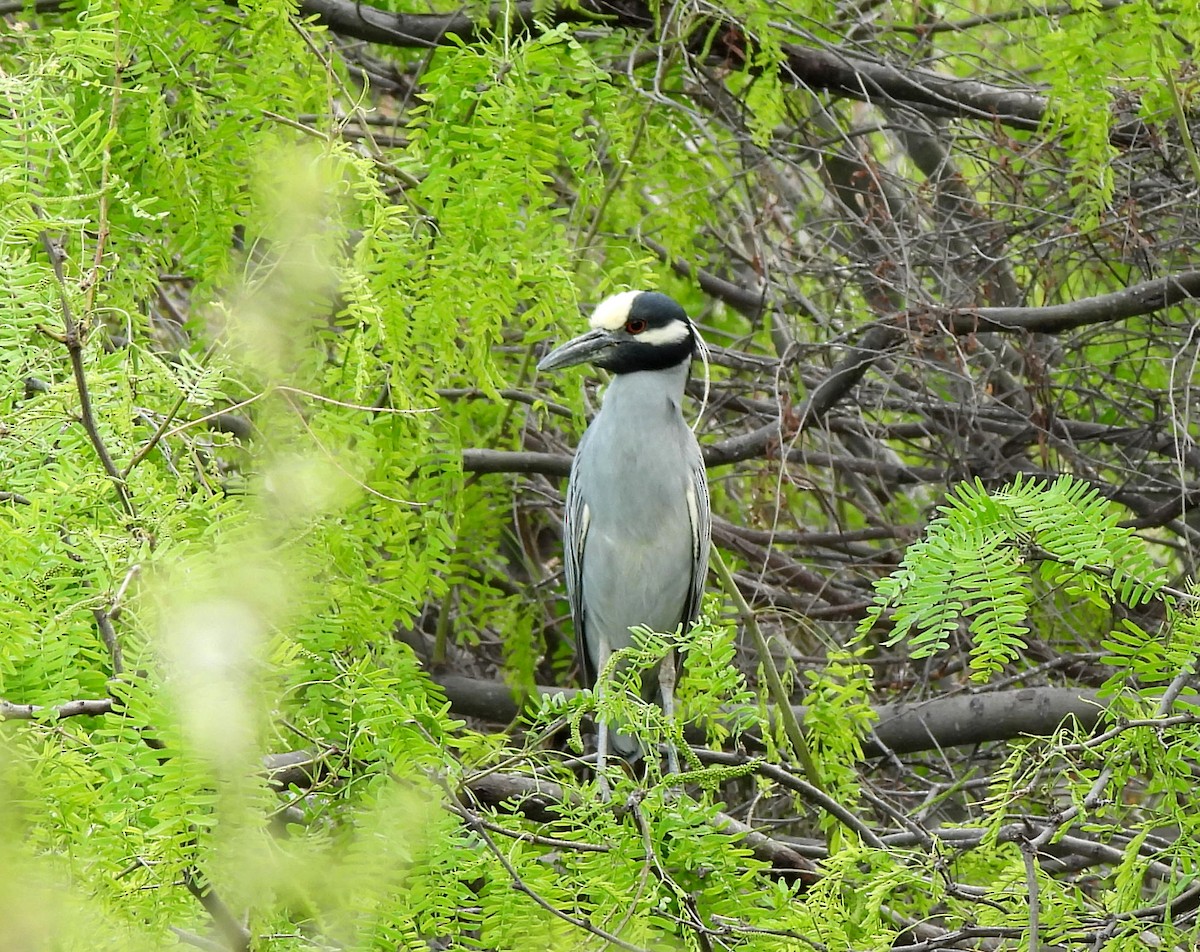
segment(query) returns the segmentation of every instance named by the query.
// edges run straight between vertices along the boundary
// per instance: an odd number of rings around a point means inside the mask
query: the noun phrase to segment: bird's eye
[[[645,331],[647,327],[647,322],[642,319],[631,319],[626,322],[625,327],[626,332],[632,335],[637,335]]]

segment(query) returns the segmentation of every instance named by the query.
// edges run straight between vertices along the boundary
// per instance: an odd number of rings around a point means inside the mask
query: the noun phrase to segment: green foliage
[[[859,660],[866,650],[861,648],[841,654],[832,654],[826,667],[819,671],[806,671],[804,728],[812,746],[813,759],[819,764],[823,783],[839,802],[852,804],[858,801],[858,765],[863,759],[862,742],[872,728],[875,716],[869,704],[871,685],[871,671]]]
[[[990,495],[979,481],[959,485],[929,524],[924,538],[908,548],[899,569],[876,585],[876,600],[859,626],[860,638],[887,616],[892,625],[887,644],[908,640],[916,658],[949,648],[949,637],[964,624],[972,639],[971,657],[974,676],[983,681],[1019,655],[1027,629],[1027,615],[1037,594],[1037,582],[1060,588],[1073,598],[1105,607],[1120,604],[1137,607],[1159,594],[1166,580],[1132,530],[1118,526],[1121,515],[1088,484],[1064,475],[1049,484],[1039,480],[1019,480]]]
[[[763,322],[715,305],[638,241],[648,235],[684,262],[703,264],[724,229],[741,233],[746,273],[788,281],[762,251],[809,240],[794,201],[808,188],[806,155],[757,202],[758,158],[778,149],[780,129],[808,111],[837,115],[779,79],[793,13],[831,44],[842,38],[835,3],[734,4],[724,12],[745,26],[746,63],[701,76],[676,47],[639,76],[630,30],[558,22],[549,4],[529,31],[403,53],[374,73],[376,49],[347,48],[279,0],[223,4],[96,1],[7,14],[0,35],[0,586],[0,701],[43,709],[0,723],[0,944],[7,948],[163,948],[184,941],[232,944],[194,893],[211,887],[258,949],[603,948],[589,924],[642,948],[885,949],[915,921],[974,916],[933,853],[865,847],[850,837],[820,859],[819,879],[805,895],[726,829],[726,811],[828,833],[829,815],[766,782],[753,755],[717,766],[687,759],[684,778],[615,773],[612,804],[548,737],[599,713],[680,748],[685,724],[727,749],[764,737],[771,759],[770,703],[741,674],[738,641],[716,605],[691,633],[642,633],[604,694],[543,700],[519,749],[458,719],[406,637],[435,626],[441,648],[500,666],[519,692],[546,678],[546,606],[556,567],[531,556],[549,516],[520,508],[514,481],[463,475],[463,448],[524,448],[533,419],[499,398],[501,388],[532,388],[535,343],[577,327],[579,306],[625,286],[661,286],[689,304],[716,341],[767,340]],[[1039,585],[1107,611],[1162,595],[1161,575],[1114,513],[1079,483],[1018,484],[994,496],[963,486],[880,592],[870,618],[926,654],[967,621],[976,673],[985,678],[1021,649]],[[1165,723],[1156,706],[1200,648],[1195,616],[1176,614],[1160,634],[1122,617],[1105,639],[1115,717],[1109,736],[1052,739],[1075,804],[1112,762],[1107,820],[1120,813],[1125,782],[1145,773],[1144,824],[1183,831],[1169,848],[1144,835],[1128,842],[1100,900],[1116,911],[1136,909],[1143,858],[1194,870],[1200,833],[1185,796],[1199,749],[1188,717]],[[1086,57],[1090,42],[1114,59],[1117,41],[1092,12],[1047,26],[1057,59],[1046,68],[1080,181],[1103,203],[1112,194],[1105,68]],[[807,727],[831,798],[859,813],[868,798],[859,763],[872,719],[861,647],[803,673]],[[962,884],[996,893],[995,923],[1023,920],[1023,863],[1000,834],[1012,812],[1062,793],[1027,747],[998,771],[984,818],[996,840],[949,861]],[[773,465],[713,483],[717,508],[808,521],[823,505],[780,479]],[[538,820],[476,801],[472,782],[506,772],[557,791]],[[1148,3],[1118,12],[1152,78],[1180,71],[1175,46],[1150,59],[1141,45],[1166,22]],[[676,720],[643,699],[638,679],[671,648],[681,661]],[[1040,876],[1047,930],[1069,934],[1094,900]],[[748,138],[693,113],[680,93],[699,85],[739,103]],[[857,318],[870,296],[799,268],[802,292]],[[1172,98],[1139,80],[1146,115],[1195,103],[1185,75]],[[54,706],[80,700],[112,705],[105,715],[58,718]],[[1123,341],[1098,342],[1093,359],[1135,367]],[[310,774],[280,781],[279,757],[311,754]],[[745,215],[733,230],[712,211],[726,195]],[[1061,293],[1084,293],[1093,274],[1055,275]],[[1168,388],[1171,375],[1146,358],[1146,386]],[[866,509],[839,513],[854,530],[879,523]],[[581,427],[584,402],[567,386],[561,398]],[[917,519],[918,496],[896,500],[890,512]],[[671,28],[683,35],[701,13],[689,8]],[[1197,26],[1184,18],[1172,27],[1194,43]],[[45,245],[62,249],[61,281]],[[1031,279],[1031,301],[1053,293]]]

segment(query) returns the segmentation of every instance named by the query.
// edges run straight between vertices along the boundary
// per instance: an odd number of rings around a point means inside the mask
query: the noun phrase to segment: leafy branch
[[[989,494],[980,481],[961,484],[938,510],[940,515],[929,524],[924,538],[909,547],[898,570],[876,584],[876,599],[857,629],[862,639],[886,618],[891,628],[885,643],[908,642],[917,659],[949,648],[949,637],[965,621],[973,638],[972,661],[975,677],[983,680],[1019,655],[1027,630],[1026,617],[1036,596],[1028,566],[1037,564],[1042,580],[1064,586],[1071,595],[1102,605],[1119,602],[1134,608],[1161,594],[1166,579],[1131,529],[1119,527],[1120,513],[1087,484],[1064,475],[1051,483],[1019,478],[1005,489]]]

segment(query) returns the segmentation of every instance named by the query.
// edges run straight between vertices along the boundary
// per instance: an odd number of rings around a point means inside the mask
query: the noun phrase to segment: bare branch
[[[898,702],[874,706],[876,721],[873,738],[864,745],[865,757],[881,756],[887,751],[907,753],[1053,733],[1070,718],[1084,731],[1092,731],[1105,711],[1095,691],[1069,688],[1041,687],[982,694],[965,694],[916,702]],[[455,714],[500,723],[514,722],[524,705],[514,699],[510,689],[504,683],[454,675],[436,676]],[[540,685],[536,688],[538,697],[575,696],[578,690]],[[684,734],[693,743],[704,743],[704,731],[690,726]],[[802,723],[808,708],[794,705],[797,717]],[[754,738],[743,738],[750,744]]]
[[[92,613],[102,640],[110,656],[113,677],[120,677],[124,672],[123,652],[120,643],[113,626],[109,613],[97,607]]]
[[[68,298],[63,265],[63,253],[60,244],[51,238],[48,232],[44,230],[40,234],[41,243],[50,259],[58,287],[60,307],[64,330],[61,341],[66,346],[80,401],[80,419],[105,472],[115,487],[123,509],[130,518],[137,519],[137,511],[127,485],[108,451],[97,425],[83,362],[83,340]]]
[[[98,716],[112,713],[115,709],[115,701],[111,698],[73,700],[52,708],[40,705],[26,704],[16,704],[0,699],[0,720],[31,720],[48,711],[53,713],[58,720],[76,716]]]
[[[565,793],[558,784],[538,778],[507,772],[488,772],[465,780],[465,790],[478,802],[491,808],[519,814],[537,822],[548,823],[560,820],[558,808]],[[818,878],[813,864],[791,847],[756,830],[751,826],[724,813],[714,815],[714,828],[746,843],[758,859],[770,865],[772,874],[788,881],[798,880],[809,885]]]
[[[183,870],[183,884],[188,891],[204,908],[209,914],[215,926],[225,941],[225,947],[232,952],[249,952],[252,938],[248,930],[237,920],[228,907],[210,885],[199,881],[197,869],[189,867]]]
[[[467,449],[462,452],[463,470],[482,474],[497,473],[513,473],[536,474],[558,477],[568,476],[572,457],[560,454],[537,452],[526,452],[479,449]]]
[[[757,290],[740,286],[703,270],[693,268],[688,262],[678,258],[672,258],[665,247],[645,236],[637,236],[639,241],[673,269],[679,275],[689,278],[694,276],[701,289],[711,296],[723,302],[748,317],[755,318],[762,313],[766,299],[765,288]]]
[[[1040,307],[987,307],[963,309],[949,309],[945,314],[951,331],[956,334],[969,334],[984,331],[1012,332],[1021,331],[1052,334],[1089,325],[1114,322],[1147,315],[1200,297],[1200,271],[1192,271],[1139,284],[1108,294],[1082,299],[1065,304]],[[911,312],[903,318],[905,326],[910,327],[920,322],[925,314]],[[938,311],[928,311],[928,315],[942,317]]]
[[[514,3],[509,7],[496,7],[484,16],[474,18],[465,12],[445,14],[401,14],[349,0],[304,0],[300,6],[301,17],[316,17],[317,21],[340,34],[374,43],[396,47],[435,47],[447,44],[449,36],[455,36],[465,43],[477,42],[483,30],[494,31],[506,24],[510,30],[526,28],[533,24],[535,4],[531,2]]]

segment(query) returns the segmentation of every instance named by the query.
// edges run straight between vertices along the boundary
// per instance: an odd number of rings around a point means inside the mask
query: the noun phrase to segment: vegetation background
[[[9,949],[815,949],[1194,949],[1200,929],[1195,576],[1200,535],[1198,188],[1199,16],[1190,0],[892,2],[805,0],[523,2],[38,0],[0,4],[0,942]],[[634,286],[666,290],[687,306],[713,347],[710,400],[697,425],[710,465],[719,555],[707,618],[694,633],[648,635],[635,654],[649,663],[674,643],[683,656],[682,725],[618,691],[610,703],[653,739],[692,742],[685,777],[623,776],[609,805],[575,761],[595,699],[578,691],[558,564],[559,489],[596,394],[582,374],[539,380],[535,359],[607,294]]]

